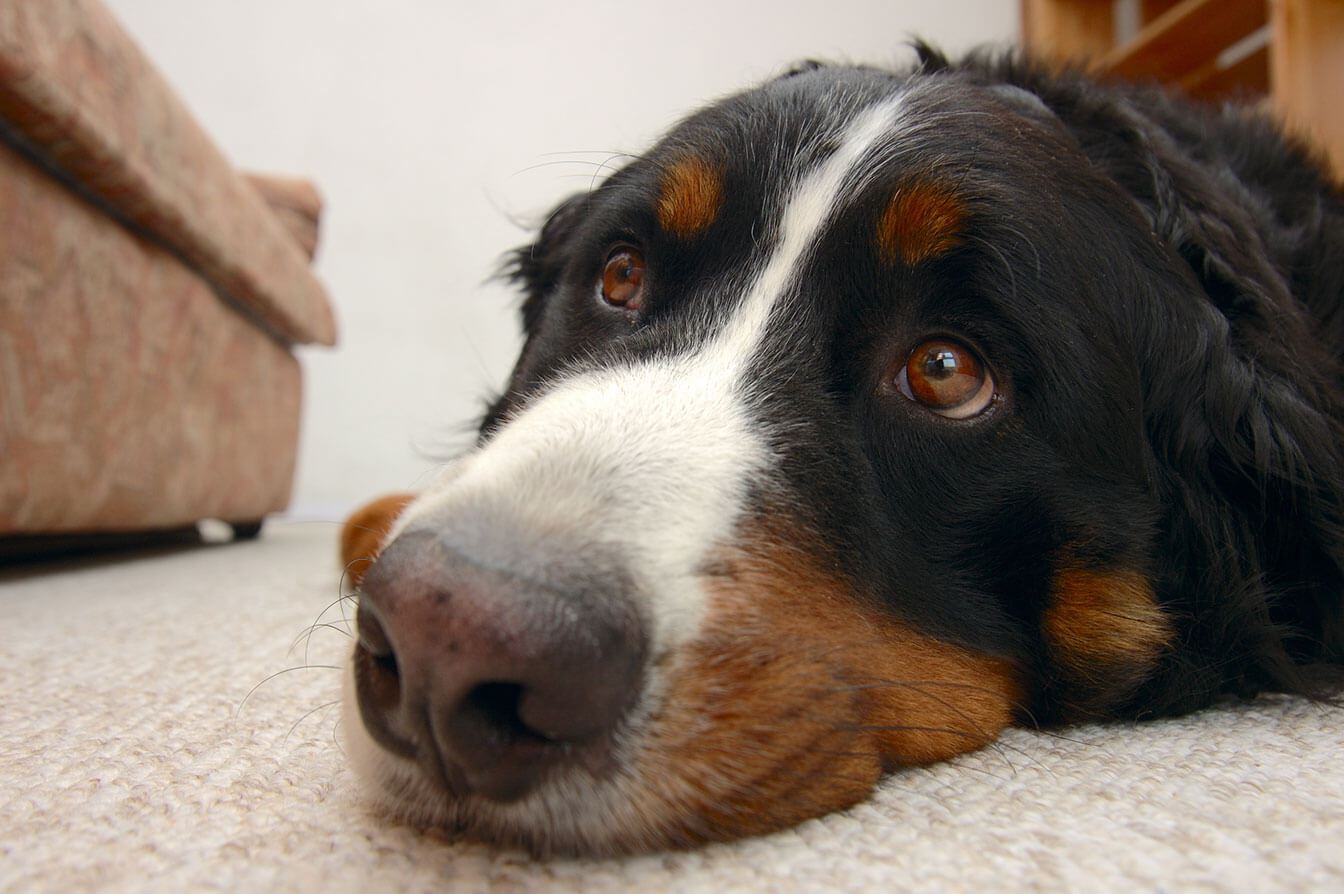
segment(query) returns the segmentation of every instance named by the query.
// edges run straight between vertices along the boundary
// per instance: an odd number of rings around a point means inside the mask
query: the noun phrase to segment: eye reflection
[[[631,246],[623,245],[615,248],[608,254],[601,280],[601,294],[604,301],[613,306],[633,311],[643,309],[645,264],[642,252]]]
[[[990,406],[995,396],[994,382],[981,360],[969,347],[950,339],[933,339],[922,343],[913,350],[897,374],[897,387],[906,397],[932,411],[947,418],[964,419],[978,415]]]

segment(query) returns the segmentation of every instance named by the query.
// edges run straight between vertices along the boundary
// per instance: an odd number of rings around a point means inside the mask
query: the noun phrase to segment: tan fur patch
[[[744,551],[724,559],[722,582],[711,588],[712,607],[703,638],[679,657],[672,671],[666,711],[654,722],[649,745],[638,760],[638,778],[663,781],[663,803],[642,805],[646,814],[671,816],[670,840],[682,844],[759,834],[850,805],[867,796],[886,768],[940,760],[990,744],[1013,719],[1019,688],[1011,664],[924,636],[876,606],[866,606],[847,584],[822,569],[816,561],[784,546],[790,540],[762,535]]]
[[[681,238],[691,237],[707,229],[717,216],[722,204],[722,179],[716,168],[698,157],[688,157],[673,164],[663,176],[657,208],[658,220],[664,230]]]
[[[916,182],[901,186],[893,194],[878,222],[876,238],[880,256],[889,264],[898,260],[912,266],[946,253],[958,245],[966,213],[965,206],[957,196],[944,187],[933,183]]]
[[[1097,570],[1066,566],[1055,575],[1050,604],[1043,616],[1044,633],[1064,668],[1073,678],[1110,690],[1139,681],[1170,643],[1174,633],[1171,623],[1156,602],[1150,582],[1140,573],[1127,569]]]
[[[408,504],[414,500],[416,495],[403,493],[384,496],[365,504],[349,516],[343,525],[340,541],[340,555],[342,564],[352,584],[357,585],[383,546],[384,541],[398,517]]]

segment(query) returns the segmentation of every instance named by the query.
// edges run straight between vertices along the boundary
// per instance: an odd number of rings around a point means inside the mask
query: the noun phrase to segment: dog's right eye
[[[973,350],[957,341],[939,338],[926,341],[916,347],[901,366],[894,377],[896,388],[906,397],[936,414],[950,419],[963,420],[979,415],[991,407],[997,396],[995,381],[986,366]]]
[[[643,254],[637,249],[628,245],[621,245],[613,249],[608,255],[601,278],[601,297],[610,305],[631,311],[641,311],[644,301],[644,279],[646,266]]]

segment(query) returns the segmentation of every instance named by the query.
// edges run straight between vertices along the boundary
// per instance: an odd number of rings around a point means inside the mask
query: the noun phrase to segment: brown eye
[[[934,412],[951,419],[967,419],[979,414],[992,404],[995,394],[994,381],[972,349],[952,340],[937,339],[924,342],[913,351],[897,376],[898,389],[907,397]]]
[[[634,311],[640,310],[643,305],[643,283],[646,266],[644,258],[641,252],[631,246],[622,246],[615,249],[609,254],[603,271],[601,283],[601,293],[604,300],[611,305]]]

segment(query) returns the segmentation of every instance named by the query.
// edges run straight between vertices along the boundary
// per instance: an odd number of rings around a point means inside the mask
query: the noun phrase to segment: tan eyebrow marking
[[[898,260],[912,266],[946,253],[958,245],[966,213],[965,205],[952,191],[936,183],[916,182],[902,185],[893,193],[877,225],[876,238],[880,256],[889,264]]]
[[[719,213],[722,203],[722,179],[717,169],[701,158],[692,156],[677,161],[664,173],[657,208],[658,221],[664,230],[681,238],[691,237],[707,229]]]

